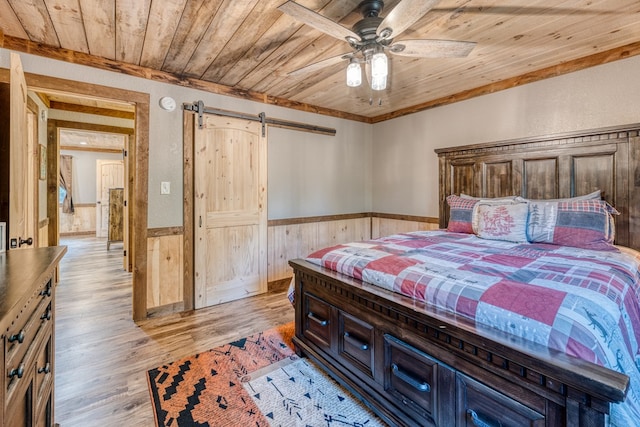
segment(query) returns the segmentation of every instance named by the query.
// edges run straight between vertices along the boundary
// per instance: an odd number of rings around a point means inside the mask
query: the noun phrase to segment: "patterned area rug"
[[[350,394],[308,360],[295,355],[291,341],[294,331],[293,322],[242,339],[208,351],[148,371],[149,384],[157,427],[227,426],[364,426],[369,427],[386,425]]]

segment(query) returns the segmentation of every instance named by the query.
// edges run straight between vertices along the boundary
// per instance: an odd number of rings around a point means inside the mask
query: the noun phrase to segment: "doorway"
[[[129,216],[131,247],[131,259],[133,275],[133,299],[132,316],[134,320],[141,320],[147,317],[146,302],[146,285],[147,279],[146,262],[148,194],[148,184],[149,110],[150,106],[149,95],[144,93],[45,76],[26,73],[27,88],[37,93],[64,94],[80,98],[110,100],[134,105],[134,119],[136,124],[130,139],[131,148],[127,163],[130,167],[127,178],[130,184]],[[58,131],[68,123],[62,120],[49,120],[47,122],[47,189],[47,215],[49,219],[48,242],[50,246],[59,245],[57,188],[59,169],[58,161],[59,153]],[[8,82],[8,74],[0,74],[0,81]]]

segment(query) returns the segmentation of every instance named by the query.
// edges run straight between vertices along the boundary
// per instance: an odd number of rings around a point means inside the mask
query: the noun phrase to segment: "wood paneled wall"
[[[402,232],[438,229],[438,218],[431,218],[376,214],[356,214],[300,219],[271,221],[268,231],[268,282],[274,282],[290,278],[293,274],[288,264],[289,259],[304,257],[313,251],[324,247],[352,241],[364,240]],[[147,257],[148,261],[147,276],[147,309],[152,310],[161,307],[171,311],[181,310],[183,298],[183,271],[184,267],[182,230],[167,229],[166,231],[158,230],[149,233]]]
[[[183,235],[166,235],[148,237],[147,242],[147,308],[152,308],[170,305],[183,302]]]
[[[95,204],[79,204],[74,206],[74,214],[63,213],[61,206],[59,209],[59,232],[61,235],[70,234],[86,234],[95,233],[96,229],[96,209]]]

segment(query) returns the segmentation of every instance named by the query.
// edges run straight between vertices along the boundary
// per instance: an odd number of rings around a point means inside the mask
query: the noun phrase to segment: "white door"
[[[266,136],[262,136],[262,127],[259,122],[205,114],[203,129],[195,128],[194,195],[194,235],[195,307],[199,308],[267,292],[267,157]]]
[[[109,188],[124,188],[124,160],[96,160],[96,237],[102,237],[106,238],[108,234],[109,206]]]

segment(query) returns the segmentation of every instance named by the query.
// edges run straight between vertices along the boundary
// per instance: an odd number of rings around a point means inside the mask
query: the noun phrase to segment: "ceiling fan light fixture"
[[[362,73],[360,64],[354,59],[352,59],[349,64],[347,68],[347,86],[352,87],[358,87],[362,82]]]
[[[388,61],[387,57],[384,52],[380,51],[372,55],[371,60],[371,68],[372,78],[381,77],[385,77],[385,81],[388,74]]]
[[[371,89],[374,90],[378,91],[387,89],[386,88],[387,82],[387,76],[386,75],[382,76],[372,76],[371,85]]]

